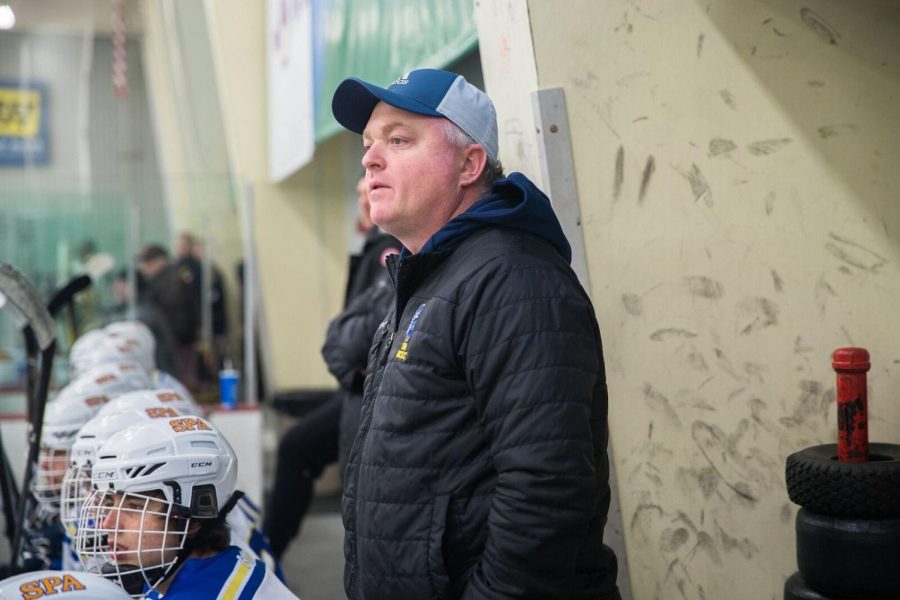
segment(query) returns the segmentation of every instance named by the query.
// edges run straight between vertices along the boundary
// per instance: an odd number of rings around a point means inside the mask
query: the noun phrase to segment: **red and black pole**
[[[836,372],[837,386],[837,402],[838,412],[837,419],[838,431],[837,448],[839,462],[868,462],[867,388],[867,372],[870,368],[870,359],[868,351],[864,348],[848,347],[835,350],[833,357],[833,368]]]

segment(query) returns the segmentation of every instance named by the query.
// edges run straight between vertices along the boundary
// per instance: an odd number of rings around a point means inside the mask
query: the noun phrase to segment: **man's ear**
[[[460,175],[460,183],[462,187],[467,187],[478,181],[487,165],[487,157],[485,149],[480,144],[471,144],[465,149],[464,160]]]

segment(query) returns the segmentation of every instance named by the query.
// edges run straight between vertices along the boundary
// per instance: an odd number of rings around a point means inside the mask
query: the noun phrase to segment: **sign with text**
[[[7,81],[0,80],[0,165],[41,165],[46,164],[49,154],[48,115],[48,97],[46,88],[43,84]]]

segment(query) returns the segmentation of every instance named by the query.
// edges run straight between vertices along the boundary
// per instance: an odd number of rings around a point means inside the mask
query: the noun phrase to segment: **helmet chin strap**
[[[181,565],[188,559],[195,549],[193,539],[195,535],[185,540],[183,547],[179,550],[175,560],[167,569],[161,566],[143,570],[134,565],[121,565],[127,567],[134,567],[134,572],[118,576],[126,593],[133,595],[142,594],[144,590],[144,584],[150,582],[150,589],[154,588],[178,571]],[[245,494],[241,490],[236,490],[222,508],[215,519],[201,519],[198,533],[224,521],[236,504]],[[112,574],[121,569],[112,563],[105,563],[101,569],[104,574]]]

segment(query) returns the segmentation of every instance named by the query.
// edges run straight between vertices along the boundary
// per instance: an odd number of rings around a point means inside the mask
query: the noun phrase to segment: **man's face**
[[[42,445],[39,455],[38,462],[38,476],[44,484],[51,485],[58,490],[62,482],[64,474],[68,467],[69,458],[70,454],[68,450],[52,449],[46,446]]]
[[[444,131],[445,120],[413,114],[380,102],[374,110],[363,133],[365,153],[361,162],[366,169],[366,180],[369,192],[370,214],[372,221],[396,237],[413,252],[417,252],[430,237],[448,221],[459,213],[463,195],[460,178],[465,161],[465,151],[447,140]]]
[[[100,528],[108,533],[109,552],[118,565],[138,565],[144,568],[149,568],[172,562],[179,548],[184,528],[179,528],[178,521],[167,517],[167,503],[141,494],[123,493],[107,493],[102,499],[103,506]]]

